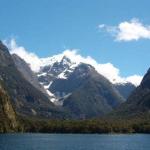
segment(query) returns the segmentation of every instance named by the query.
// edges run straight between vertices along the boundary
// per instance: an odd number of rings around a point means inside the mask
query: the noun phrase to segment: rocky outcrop
[[[18,124],[16,114],[11,103],[10,98],[6,92],[2,87],[0,84],[0,119],[1,117],[0,122],[0,132],[9,132],[16,131],[18,128]]]

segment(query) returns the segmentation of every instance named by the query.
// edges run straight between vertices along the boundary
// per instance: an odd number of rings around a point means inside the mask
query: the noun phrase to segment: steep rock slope
[[[2,87],[1,81],[0,83],[0,133],[3,132],[9,132],[16,131],[18,127],[19,123],[18,125],[16,114],[11,103],[10,98],[6,92]]]
[[[22,75],[17,69],[10,54],[6,46],[5,47],[1,41],[0,44],[0,76],[1,80],[3,80],[5,86],[8,93],[11,98],[12,101],[15,106],[17,113],[24,115],[33,116],[39,116],[50,117],[59,116],[60,114],[59,108],[56,108],[50,101],[47,96],[31,85]]]
[[[150,116],[150,70],[148,70],[148,71],[144,77],[139,87],[136,88],[129,97],[127,101],[118,108],[117,108],[116,112],[118,113],[115,113],[123,116],[133,116],[143,114],[149,114]]]
[[[24,78],[28,81],[36,88],[41,91],[41,92],[46,93],[46,92],[43,86],[40,84],[36,75],[30,68],[28,64],[22,59],[17,55],[15,54],[13,54],[12,57],[15,64],[17,68],[21,73]]]
[[[124,100],[123,98],[110,82],[104,77],[98,73],[96,71],[91,65],[84,64],[80,64],[79,66],[75,68],[74,72],[69,76],[67,80],[57,80],[57,82],[61,82],[61,85],[64,85],[69,86],[70,82],[71,83],[71,87],[69,89],[65,89],[65,91],[62,91],[63,87],[54,88],[58,91],[63,92],[68,94],[63,100],[63,107],[70,111],[75,118],[88,118],[101,116],[108,113],[113,110],[116,106],[120,105]],[[54,86],[55,86],[55,80],[54,82]],[[53,85],[50,87],[53,88]],[[75,75],[78,74],[78,76]]]

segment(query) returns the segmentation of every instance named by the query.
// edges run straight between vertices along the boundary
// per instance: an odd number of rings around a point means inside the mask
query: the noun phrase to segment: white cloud
[[[114,64],[109,63],[101,64],[97,62],[92,58],[90,56],[84,57],[77,53],[79,52],[75,50],[69,51],[71,50],[67,50],[62,53],[62,54],[70,58],[71,58],[72,61],[80,63],[81,62],[89,64],[93,66],[94,66],[94,67],[97,71],[98,72],[104,76],[108,79],[113,83],[125,83],[130,82],[136,86],[138,86],[140,83],[143,77],[138,75],[134,75],[127,77],[121,77],[120,74],[120,70],[113,65]]]
[[[32,70],[36,72],[39,71],[40,67],[47,65],[50,63],[55,62],[55,60],[61,61],[59,60],[61,60],[63,56],[65,56],[71,59],[71,61],[77,63],[77,64],[81,62],[89,64],[93,66],[97,71],[108,79],[113,83],[125,83],[130,82],[137,86],[139,85],[142,79],[142,76],[135,75],[127,77],[121,77],[120,72],[120,70],[110,63],[101,64],[97,62],[93,58],[89,56],[85,57],[81,56],[78,52],[78,50],[66,50],[60,54],[45,58],[40,58],[35,54],[27,51],[24,47],[20,46],[17,45],[15,40],[13,38],[10,42],[8,41],[6,42],[5,40],[5,43],[8,47],[10,50],[11,54],[15,53],[16,54],[26,61],[29,65],[30,64]]]
[[[150,27],[149,25],[145,25],[139,21],[139,19],[134,18],[129,21],[125,21],[120,23],[119,25],[115,26],[109,26],[102,24],[103,25],[99,25],[99,29],[103,29],[107,32],[112,34],[115,38],[115,40],[120,41],[131,41],[136,40],[136,41],[140,39],[150,39]]]
[[[130,82],[137,86],[140,84],[143,77],[138,75],[132,75],[134,76],[130,76],[125,79],[127,80],[125,81]]]
[[[37,72],[38,71],[39,71],[41,65],[41,61],[39,57],[35,54],[26,50],[24,47],[20,46],[17,45],[15,39],[11,39],[10,41],[6,40],[4,42],[8,47],[10,51],[11,54],[16,54],[26,61],[31,67],[33,71]]]

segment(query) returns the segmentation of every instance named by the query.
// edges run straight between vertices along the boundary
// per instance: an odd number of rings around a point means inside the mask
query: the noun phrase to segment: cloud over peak
[[[36,72],[39,71],[41,63],[40,58],[35,54],[26,50],[24,47],[20,46],[18,46],[15,39],[11,39],[10,41],[8,40],[4,40],[4,44],[7,45],[8,49],[9,48],[11,54],[17,54],[19,56],[29,64],[32,70]]]
[[[103,64],[99,63],[91,57],[89,56],[85,57],[80,55],[78,52],[78,50],[66,50],[60,54],[45,58],[40,58],[35,54],[26,50],[24,47],[20,46],[17,45],[15,39],[11,39],[10,41],[6,41],[4,42],[8,47],[10,51],[11,54],[16,54],[26,61],[31,67],[31,68],[34,72],[38,72],[42,66],[47,65],[48,65],[48,63],[56,60],[59,61],[65,56],[69,58],[70,58],[71,61],[77,63],[77,64],[81,62],[84,63],[92,65],[97,71],[98,72],[107,78],[110,82],[115,83],[125,83],[130,82],[135,85],[138,86],[140,83],[142,79],[142,76],[137,75],[133,75],[128,77],[122,77],[120,74],[120,70],[111,63],[107,63]]]
[[[99,25],[99,29],[102,30],[102,29],[107,32],[111,34],[111,35],[116,38],[114,39],[117,41],[136,41],[140,39],[150,39],[150,25],[145,25],[141,22],[140,21],[139,19],[135,18],[134,18],[129,21],[124,21],[120,23],[116,26],[110,26],[103,24]]]

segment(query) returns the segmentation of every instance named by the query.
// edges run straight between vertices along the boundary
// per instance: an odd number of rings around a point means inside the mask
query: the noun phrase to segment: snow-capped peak
[[[72,51],[68,50],[66,50],[62,53],[57,55],[51,56],[53,57],[41,58],[40,60],[41,62],[40,67],[52,65],[57,62],[58,63],[62,63],[63,65],[67,64],[65,65],[75,64],[79,64],[81,61],[82,63],[81,58],[82,58],[79,54],[78,56],[76,50],[70,50]]]
[[[134,75],[127,77],[122,77],[120,74],[120,70],[117,68],[111,63],[104,63],[106,64],[99,63],[89,56],[85,57],[84,57],[77,53],[79,52],[76,50],[66,50],[60,54],[52,56],[53,57],[44,58],[40,58],[35,54],[26,50],[24,47],[20,46],[17,45],[15,39],[11,39],[10,41],[5,41],[5,43],[8,47],[10,50],[11,54],[15,53],[16,54],[26,61],[31,67],[31,69],[35,72],[39,72],[40,69],[45,66],[52,65],[56,62],[61,62],[62,58],[65,56],[71,60],[71,64],[77,65],[82,62],[83,63],[89,64],[93,66],[97,71],[108,79],[113,83],[123,83],[130,82],[137,86],[138,85],[139,85],[143,77],[138,75]]]
[[[51,65],[51,66],[55,63],[62,63],[64,65],[68,65],[69,67],[67,68],[69,72],[70,71],[69,68],[73,70],[73,69],[81,63],[89,64],[95,68],[97,72],[101,74],[107,78],[108,80],[114,84],[125,84],[129,82],[137,86],[139,85],[142,79],[142,77],[138,75],[135,75],[127,77],[121,77],[120,74],[120,70],[117,68],[113,66],[114,65],[110,63],[102,64],[97,63],[94,59],[89,56],[85,57],[83,57],[77,53],[77,50],[67,50],[62,53],[61,54],[52,56],[53,57],[43,58],[41,60],[41,67]],[[64,69],[58,77],[66,79],[65,78],[65,71],[68,71]]]

